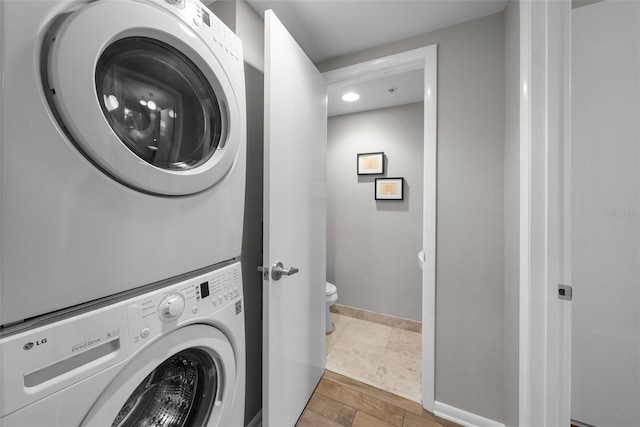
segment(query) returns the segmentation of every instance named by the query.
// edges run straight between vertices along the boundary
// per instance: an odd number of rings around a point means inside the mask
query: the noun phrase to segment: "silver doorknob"
[[[271,276],[274,281],[280,280],[282,276],[290,276],[299,272],[299,269],[295,267],[290,267],[285,269],[282,262],[276,262],[272,267]]]

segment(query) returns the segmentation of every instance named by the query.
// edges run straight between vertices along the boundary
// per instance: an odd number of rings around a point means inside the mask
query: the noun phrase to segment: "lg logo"
[[[47,339],[45,338],[42,339],[35,342],[36,343],[32,342],[27,343],[23,346],[23,350],[29,350],[36,346],[42,345],[47,343]]]

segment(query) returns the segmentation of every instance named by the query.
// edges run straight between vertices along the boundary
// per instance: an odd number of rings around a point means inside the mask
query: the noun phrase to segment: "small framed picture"
[[[375,179],[375,200],[403,200],[403,187],[404,179],[401,177],[397,178],[379,178]]]
[[[384,174],[384,152],[378,152],[376,153],[363,153],[357,154],[357,175],[375,175]]]

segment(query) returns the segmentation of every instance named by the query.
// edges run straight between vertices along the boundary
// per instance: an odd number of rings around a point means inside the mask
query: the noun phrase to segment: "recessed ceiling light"
[[[360,97],[360,95],[354,92],[348,92],[342,96],[342,100],[348,102],[352,102],[357,101]]]

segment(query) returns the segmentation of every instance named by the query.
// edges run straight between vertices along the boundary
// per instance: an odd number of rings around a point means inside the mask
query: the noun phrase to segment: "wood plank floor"
[[[444,419],[436,417],[423,409],[419,403],[412,401],[339,374],[326,370],[296,426],[301,427],[412,427],[461,427]]]

